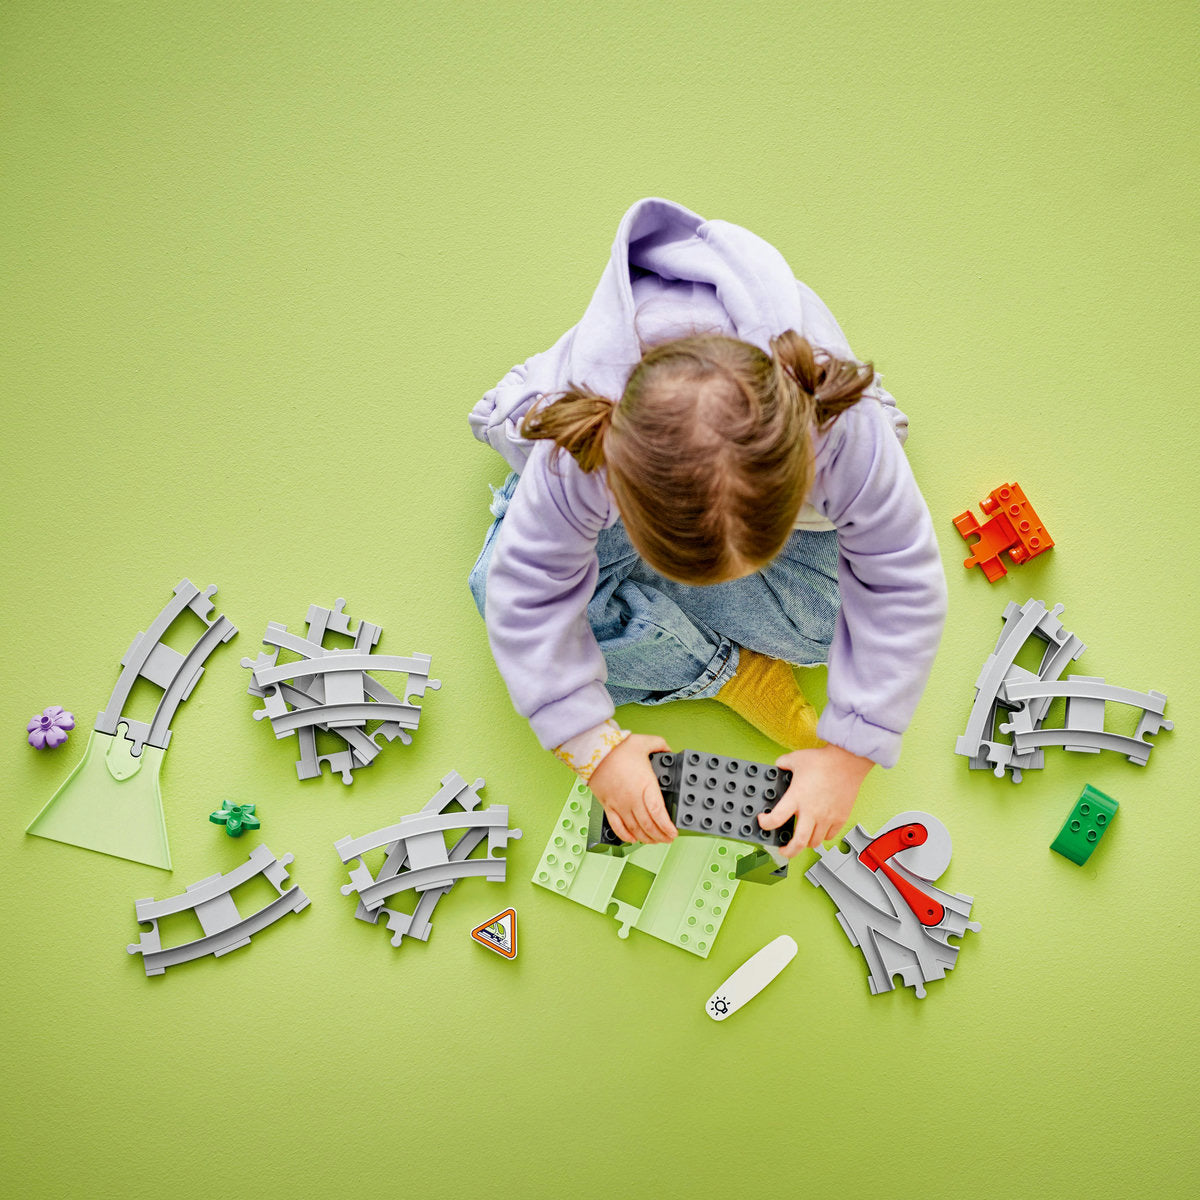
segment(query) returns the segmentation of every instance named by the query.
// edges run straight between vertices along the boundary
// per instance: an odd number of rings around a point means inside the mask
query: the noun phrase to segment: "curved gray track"
[[[421,889],[422,885],[434,881],[440,885],[442,881],[449,879],[452,884],[464,878],[484,876],[501,881],[506,877],[506,859],[496,858],[465,859],[460,862],[439,863],[426,867],[401,873],[390,878],[380,880],[359,890],[360,899],[369,910],[376,908],[390,896],[404,890]],[[352,885],[342,885],[343,894],[350,895],[356,888]]]
[[[453,813],[418,813],[406,817],[399,822],[356,839],[346,839],[334,844],[344,863],[381,846],[423,834],[439,832],[443,833],[455,829],[475,829],[508,828],[508,806],[492,806],[481,810]]]
[[[187,654],[178,672],[166,688],[153,716],[145,742],[151,746],[167,748],[171,734],[169,726],[179,705],[187,699],[203,671],[203,665],[218,645],[232,638],[238,631],[227,618],[222,615],[206,631]]]
[[[1126,756],[1132,761],[1141,765],[1147,764],[1153,744],[1139,739],[1105,731],[1084,731],[1068,728],[1064,729],[1037,729],[1029,731],[1013,732],[1014,744],[1022,754],[1027,748],[1053,746],[1069,748],[1082,747],[1091,747],[1098,750],[1109,750]],[[1009,726],[1001,726],[1002,730],[1009,731]]]
[[[178,946],[155,950],[144,950],[139,942],[126,947],[129,954],[143,953],[147,975],[163,974],[165,968],[212,954],[220,954],[250,943],[251,936],[291,912],[298,912],[310,902],[297,885],[261,909],[227,929]]]
[[[325,705],[304,709],[296,709],[271,718],[272,727],[277,734],[284,734],[299,728],[340,723],[364,723],[375,719],[394,723],[401,728],[417,729],[421,710],[413,706],[373,702]]]
[[[1167,698],[1165,694],[1154,692],[1145,693],[1095,680],[1069,677],[1065,680],[1041,681],[1028,681],[1006,684],[1004,691],[1008,698],[1015,702],[1044,698],[1048,700],[1065,697],[1094,698],[1133,706],[1162,715]]]

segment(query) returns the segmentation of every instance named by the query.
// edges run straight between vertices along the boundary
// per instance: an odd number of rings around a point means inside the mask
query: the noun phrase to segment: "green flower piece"
[[[254,816],[255,804],[234,805],[226,799],[218,811],[211,813],[209,819],[212,823],[224,825],[227,833],[231,837],[238,837],[246,830],[254,830],[260,828],[261,822]]]

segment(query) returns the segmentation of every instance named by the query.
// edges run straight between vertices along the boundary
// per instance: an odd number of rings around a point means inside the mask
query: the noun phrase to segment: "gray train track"
[[[412,701],[440,688],[440,680],[430,678],[430,655],[386,656],[371,652],[382,632],[379,626],[361,620],[353,631],[341,597],[332,609],[310,605],[305,638],[289,632],[285,626],[270,621],[262,638],[267,649],[254,659],[242,658],[242,666],[253,671],[248,693],[263,699],[263,707],[254,713],[255,718],[269,720],[277,738],[297,735],[299,743],[298,778],[307,779],[319,776],[324,763],[347,784],[352,783],[354,770],[372,763],[381,751],[380,739],[410,744],[421,717],[421,708]],[[316,730],[332,732],[345,742],[344,748],[327,754],[317,754]],[[403,693],[398,696],[369,674],[375,669],[404,675]],[[322,643],[327,631],[352,638],[352,649],[326,648]],[[281,651],[300,656],[299,660],[280,664],[278,660]],[[365,731],[369,722],[380,722],[370,735]]]
[[[136,921],[150,927],[137,942],[126,946],[129,954],[142,954],[147,976],[161,975],[170,967],[211,954],[218,957],[249,944],[252,936],[292,912],[299,912],[311,902],[298,886],[286,887],[288,875],[286,868],[293,860],[291,853],[277,859],[264,843],[252,851],[247,862],[224,874],[217,874],[189,885],[184,893],[164,900],[144,899],[135,902]],[[201,938],[172,947],[162,948],[158,922],[163,918],[189,911],[193,911],[205,934]],[[277,898],[252,914],[242,917],[231,894],[235,888],[259,875],[268,880],[278,893]]]
[[[136,635],[121,661],[122,670],[105,707],[98,715],[94,727],[97,732],[115,736],[121,723],[126,726],[125,735],[133,745],[133,755],[139,755],[144,744],[167,749],[171,736],[170,724],[179,705],[189,697],[204,670],[204,663],[215,648],[235,635],[238,630],[222,614],[210,619],[214,607],[211,600],[217,589],[215,584],[202,591],[185,578],[174,589],[175,594],[146,630]],[[161,641],[173,622],[188,609],[207,625],[205,631],[186,654],[181,654]],[[163,693],[150,722],[135,721],[122,712],[138,679],[144,679],[160,688]]]
[[[393,934],[392,945],[399,947],[406,936],[428,940],[433,912],[438,902],[463,878],[480,877],[499,883],[506,879],[507,861],[498,853],[523,832],[508,827],[508,807],[493,805],[478,811],[484,780],[480,778],[470,784],[454,770],[443,777],[438,791],[418,813],[403,817],[400,821],[364,835],[340,839],[334,846],[344,864],[349,864],[350,883],[342,886],[343,895],[358,894],[357,918],[375,924],[383,917]],[[384,902],[390,897],[405,890],[417,893],[417,902],[411,915],[389,909]],[[362,857],[384,847],[385,857],[377,874],[372,873]],[[445,835],[455,830],[463,831],[448,850]],[[486,840],[486,854],[480,858],[467,857]],[[450,805],[457,805],[461,812],[446,812]]]

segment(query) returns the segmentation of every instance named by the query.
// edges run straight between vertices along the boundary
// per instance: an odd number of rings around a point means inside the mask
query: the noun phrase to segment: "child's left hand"
[[[789,859],[805,848],[816,848],[820,843],[838,836],[848,820],[863,780],[874,762],[833,745],[826,745],[819,748],[793,751],[778,758],[775,765],[793,771],[793,780],[786,793],[771,811],[758,817],[763,829],[776,829],[795,814],[795,834],[780,852]]]

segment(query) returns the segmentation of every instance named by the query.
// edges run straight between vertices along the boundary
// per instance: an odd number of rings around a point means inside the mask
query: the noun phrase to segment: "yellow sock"
[[[789,750],[815,747],[820,743],[816,735],[817,714],[812,704],[807,701],[796,680],[790,664],[741,647],[739,653],[739,664],[736,674],[720,689],[715,698],[742,717],[772,740]]]

